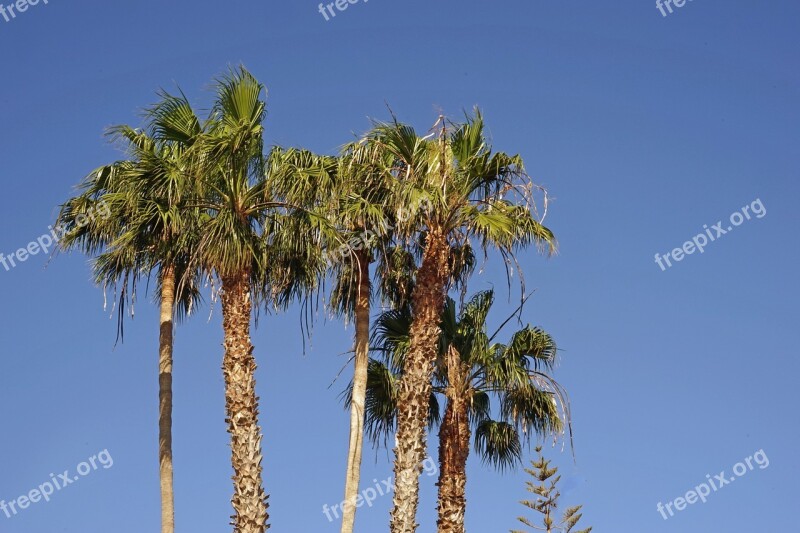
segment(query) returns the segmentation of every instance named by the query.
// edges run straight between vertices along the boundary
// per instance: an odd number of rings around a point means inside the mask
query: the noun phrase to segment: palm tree
[[[200,300],[197,275],[186,271],[188,251],[192,245],[191,221],[186,218],[190,212],[183,208],[195,180],[187,153],[200,131],[199,123],[185,98],[162,93],[162,100],[145,113],[149,120],[147,131],[136,130],[128,126],[110,128],[110,135],[126,142],[131,159],[101,167],[86,177],[81,186],[82,192],[62,205],[57,222],[67,230],[61,245],[66,249],[79,249],[90,255],[95,255],[94,272],[96,282],[105,286],[120,286],[118,334],[122,335],[124,309],[127,301],[135,298],[136,285],[140,277],[157,272],[157,298],[160,303],[159,352],[159,450],[162,533],[174,533],[174,505],[172,439],[172,409],[173,322],[177,310],[179,320],[188,316]],[[165,141],[159,134],[166,128],[181,130],[184,135],[179,141]],[[106,206],[108,217],[91,217],[91,223],[81,224],[89,213],[96,212],[99,206]],[[178,277],[185,278],[187,282],[176,288]]]
[[[493,300],[493,291],[477,293],[456,316],[456,303],[448,297],[441,319],[441,330],[430,404],[429,426],[439,425],[439,467],[438,532],[443,533],[464,532],[466,469],[471,436],[474,431],[474,447],[483,460],[502,470],[521,463],[522,443],[535,435],[558,434],[564,429],[562,419],[569,416],[565,392],[545,371],[553,368],[557,349],[552,338],[542,330],[528,326],[514,333],[508,344],[492,343],[499,331],[489,337],[486,322]],[[410,344],[411,314],[407,308],[384,312],[376,321],[374,345],[383,358],[371,361],[367,406],[370,437],[375,441],[394,430],[398,409],[398,386]],[[492,419],[492,397],[499,400],[499,420]],[[445,413],[441,416],[437,395],[446,397]]]
[[[228,429],[230,433],[234,489],[232,504],[235,512],[232,524],[236,533],[263,533],[268,527],[268,497],[263,487],[262,472],[262,433],[258,420],[259,409],[255,386],[256,361],[250,336],[250,324],[255,306],[282,308],[316,290],[321,268],[320,239],[327,234],[326,221],[304,205],[290,205],[275,186],[281,181],[269,175],[276,170],[273,158],[264,156],[263,123],[265,115],[264,86],[241,66],[217,80],[216,100],[193,155],[204,171],[195,206],[203,212],[198,229],[198,241],[192,256],[192,264],[220,283],[224,338],[223,368]]]
[[[377,255],[382,255],[388,240],[387,229],[387,215],[383,209],[385,189],[380,182],[381,173],[374,173],[362,145],[352,144],[344,149],[339,161],[339,199],[332,217],[348,245],[347,253],[330,256],[335,283],[331,296],[331,305],[336,314],[354,320],[354,390],[351,404],[348,451],[345,481],[345,491],[341,533],[353,533],[363,451],[364,412],[369,354],[370,309],[373,291],[370,268]]]
[[[232,524],[236,533],[263,533],[268,527],[267,497],[262,480],[262,434],[258,419],[258,399],[255,389],[256,363],[250,336],[250,328],[254,299],[262,295],[267,248],[264,236],[270,203],[264,175],[263,134],[262,123],[265,115],[264,88],[245,68],[240,68],[217,80],[216,100],[194,156],[203,166],[203,181],[196,201],[203,214],[198,230],[199,236],[192,260],[204,271],[220,281],[224,337],[223,369],[226,401],[226,420],[231,441],[234,492]]]
[[[439,335],[439,323],[450,281],[451,249],[470,243],[487,253],[489,249],[497,249],[509,265],[515,265],[515,252],[533,243],[550,252],[554,251],[555,241],[553,234],[534,216],[533,199],[534,186],[525,172],[521,157],[493,152],[486,138],[482,116],[478,112],[463,123],[454,125],[451,131],[444,118],[437,122],[438,138],[420,137],[411,127],[395,122],[376,126],[368,137],[371,144],[388,155],[392,162],[384,170],[394,178],[392,199],[397,207],[408,205],[426,205],[395,226],[394,232],[400,242],[417,242],[417,236],[422,236],[421,262],[411,300],[413,321],[410,333],[410,344],[398,390],[397,443],[395,449],[395,492],[391,520],[391,533],[413,533],[416,529],[419,476],[425,453],[425,426],[428,416],[431,381]]]
[[[401,286],[404,282],[391,267],[401,256],[401,251],[391,245],[392,213],[386,211],[388,189],[383,180],[382,166],[372,159],[383,155],[362,141],[344,145],[339,156],[320,156],[305,150],[275,149],[270,153],[269,175],[272,187],[286,203],[324,214],[328,221],[327,230],[320,233],[323,266],[319,270],[323,278],[333,277],[333,287],[330,294],[330,307],[334,314],[355,323],[353,354],[354,368],[352,400],[350,404],[350,429],[345,484],[345,493],[341,533],[353,533],[363,448],[364,412],[369,356],[370,311],[373,292],[371,265],[377,261],[383,276],[378,288],[389,290],[398,298],[402,298]]]

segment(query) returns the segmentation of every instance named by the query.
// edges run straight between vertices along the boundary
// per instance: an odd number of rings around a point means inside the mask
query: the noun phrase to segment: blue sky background
[[[798,416],[796,412],[798,212],[799,39],[800,3],[696,0],[664,18],[652,2],[408,1],[375,0],[356,4],[326,23],[313,1],[267,2],[49,0],[0,25],[0,170],[3,204],[0,214],[0,251],[8,255],[44,233],[73,187],[90,169],[120,157],[101,135],[109,124],[140,122],[136,110],[154,101],[156,89],[179,83],[200,109],[209,107],[211,78],[241,61],[269,87],[266,139],[270,144],[299,145],[329,153],[369,126],[368,117],[387,118],[386,101],[402,119],[425,131],[442,111],[455,116],[477,104],[483,108],[496,148],[522,154],[532,175],[554,196],[547,222],[560,239],[560,255],[548,260],[527,252],[522,258],[528,287],[537,289],[524,318],[551,331],[564,352],[556,376],[572,395],[577,463],[559,446],[546,449],[565,475],[564,504],[584,504],[585,523],[602,532],[790,531],[796,528]],[[80,255],[60,256],[48,265],[41,254],[0,275],[0,406],[0,500],[12,500],[102,450],[109,450],[115,466],[97,471],[9,519],[0,513],[0,533],[138,533],[158,530],[157,407],[157,311],[142,294],[124,343],[113,350],[115,324]],[[342,499],[348,418],[337,397],[347,379],[327,388],[345,361],[353,331],[320,315],[307,351],[303,355],[298,311],[263,317],[254,333],[264,432],[265,477],[273,532],[338,532],[321,511]],[[216,304],[177,330],[175,376],[176,503],[178,531],[209,533],[229,530],[230,469],[224,418],[220,308]],[[467,528],[474,533],[498,533],[516,527],[526,475],[494,473],[472,458],[469,467]],[[669,501],[762,448],[771,462],[664,522],[655,504]],[[653,260],[760,197],[767,211],[663,273]],[[357,532],[387,531],[390,496],[358,514]],[[471,282],[470,293],[495,285],[500,290],[495,321],[511,309],[497,263]],[[435,532],[435,478],[424,476],[419,532]],[[390,452],[365,453],[364,486],[391,475]]]

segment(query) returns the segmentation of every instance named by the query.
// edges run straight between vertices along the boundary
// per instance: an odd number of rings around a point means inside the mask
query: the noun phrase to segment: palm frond
[[[475,449],[484,463],[488,464],[501,471],[514,467],[521,461],[522,453],[522,448],[517,430],[514,426],[506,422],[490,420],[485,420],[478,425],[475,431],[474,442]]]

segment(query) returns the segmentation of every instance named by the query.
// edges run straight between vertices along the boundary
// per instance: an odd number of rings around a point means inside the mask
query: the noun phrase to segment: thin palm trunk
[[[446,239],[441,232],[433,230],[429,232],[421,267],[417,275],[417,282],[412,296],[413,322],[410,332],[410,344],[398,390],[397,430],[394,467],[395,481],[394,505],[391,514],[391,533],[414,533],[417,527],[416,516],[419,499],[419,477],[426,454],[425,428],[428,418],[432,375],[440,332],[440,319],[444,305],[448,271],[449,250]]]
[[[439,452],[440,474],[438,484],[438,533],[465,533],[466,491],[466,466],[469,453],[470,431],[468,416],[469,398],[463,365],[457,351],[451,347],[447,354],[447,368],[449,385],[446,390],[447,405],[439,434]]]
[[[173,398],[172,392],[173,348],[173,319],[175,295],[175,270],[173,266],[165,266],[161,273],[160,331],[159,336],[159,450],[162,533],[174,533],[174,502],[173,479],[172,434],[172,420]]]
[[[222,304],[225,351],[223,365],[225,387],[228,430],[231,436],[231,446],[234,488],[232,503],[235,512],[233,518],[234,533],[263,533],[268,528],[267,499],[262,480],[261,430],[258,421],[258,399],[255,389],[255,377],[256,365],[249,333],[252,307],[249,273],[245,271],[222,279]]]
[[[355,304],[355,352],[353,390],[351,403],[350,434],[345,491],[345,506],[343,510],[341,533],[353,533],[356,510],[356,501],[359,487],[363,445],[364,423],[364,415],[369,357],[370,296],[371,288],[369,273],[369,254],[364,250],[360,250],[355,253],[358,266],[358,291]]]

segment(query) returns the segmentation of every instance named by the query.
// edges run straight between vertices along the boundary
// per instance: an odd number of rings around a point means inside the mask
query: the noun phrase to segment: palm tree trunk
[[[358,250],[356,254],[359,277],[355,306],[355,354],[353,388],[351,404],[350,435],[345,490],[345,503],[342,520],[341,533],[353,533],[356,510],[355,506],[359,487],[363,445],[364,423],[364,415],[369,357],[370,294],[371,288],[369,266],[369,254],[364,250]]]
[[[175,295],[175,268],[171,265],[163,268],[161,274],[160,330],[159,335],[159,451],[161,506],[161,533],[174,533],[174,500],[173,477],[172,434],[172,419],[173,399],[172,395],[173,345],[173,319]]]
[[[233,518],[234,533],[263,533],[268,528],[267,499],[262,480],[261,430],[258,421],[258,398],[255,391],[255,377],[256,365],[249,333],[252,307],[249,273],[245,271],[222,279],[222,304],[225,354],[223,362],[228,430],[231,436],[231,446],[234,488],[232,503],[235,512]]]
[[[394,504],[391,514],[391,533],[414,533],[417,527],[416,516],[419,498],[419,478],[426,453],[425,427],[428,417],[432,375],[440,332],[440,319],[444,304],[448,273],[449,249],[444,235],[434,229],[429,232],[421,267],[417,274],[417,282],[412,295],[413,321],[410,333],[410,344],[398,390],[397,429],[394,466],[395,484]]]
[[[465,372],[458,352],[451,348],[447,355],[448,386],[446,391],[447,405],[439,434],[439,457],[440,467],[438,503],[438,533],[465,533],[465,521],[466,499],[465,495],[466,479],[466,466],[469,453],[470,431],[468,416],[468,402]]]

